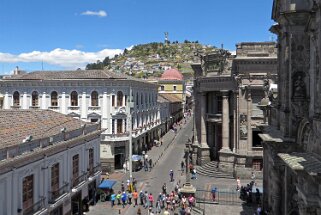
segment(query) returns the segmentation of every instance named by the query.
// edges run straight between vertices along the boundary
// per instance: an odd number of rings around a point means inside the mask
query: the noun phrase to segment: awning
[[[103,180],[103,181],[99,186],[99,188],[103,189],[107,189],[107,188],[111,189],[116,182],[115,180]]]
[[[286,153],[278,153],[278,155],[292,170],[297,171],[304,171],[308,173],[309,175],[316,176],[316,175],[320,176],[321,174],[321,163],[320,158],[317,158],[315,154],[311,153],[294,152],[290,154]]]

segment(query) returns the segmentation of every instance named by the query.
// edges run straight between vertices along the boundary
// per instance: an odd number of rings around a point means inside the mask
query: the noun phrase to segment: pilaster
[[[252,131],[251,124],[252,108],[252,104],[251,91],[249,87],[248,89],[247,106],[247,152],[252,151]]]
[[[84,92],[82,93],[81,106],[81,119],[83,120],[87,120],[87,113],[88,109],[86,99],[87,101],[87,96],[86,92]]]
[[[22,105],[22,109],[28,109],[29,107],[28,97],[27,92],[24,92],[23,94]]]
[[[109,108],[108,107],[107,96],[107,92],[103,92],[103,96],[101,108],[102,112],[102,120],[101,124],[103,129],[107,129],[108,127],[108,115],[107,113]]]
[[[40,108],[43,109],[47,109],[48,108],[47,105],[47,97],[46,92],[43,92],[42,95],[41,105]]]
[[[61,111],[63,114],[67,114],[67,106],[66,93],[64,92],[62,92],[61,99]]]
[[[4,96],[4,101],[3,108],[6,109],[10,109],[11,104],[10,103],[9,99],[9,95],[7,91]]]

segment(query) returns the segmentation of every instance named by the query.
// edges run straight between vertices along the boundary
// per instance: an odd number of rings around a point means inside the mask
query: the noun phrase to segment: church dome
[[[162,75],[160,79],[163,80],[183,80],[183,75],[178,70],[174,69],[168,69],[170,70],[166,70]]]

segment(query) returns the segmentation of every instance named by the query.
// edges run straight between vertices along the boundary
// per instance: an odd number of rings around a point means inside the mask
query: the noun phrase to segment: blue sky
[[[45,70],[56,69],[74,69],[85,66],[89,62],[94,62],[107,56],[112,56],[133,45],[151,42],[160,42],[164,40],[164,32],[169,32],[169,37],[171,41],[197,40],[202,43],[217,46],[223,43],[226,49],[235,50],[235,44],[239,42],[254,41],[271,41],[272,35],[268,30],[273,23],[271,19],[272,0],[140,0],[24,0],[0,0],[0,74],[7,74],[17,65],[26,71],[40,70],[43,64]]]

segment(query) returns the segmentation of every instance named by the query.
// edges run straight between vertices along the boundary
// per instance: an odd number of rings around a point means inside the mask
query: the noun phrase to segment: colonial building
[[[132,126],[133,150],[133,154],[140,154],[150,148],[154,138],[158,137],[156,127],[161,123],[158,117],[157,98],[157,85],[130,78],[126,76],[108,71],[94,70],[79,70],[75,71],[57,71],[35,72],[20,74],[17,72],[13,76],[4,78],[0,82],[0,93],[4,95],[3,104],[3,109],[47,109],[59,112],[86,121],[99,122],[104,131],[102,134],[101,155],[103,171],[111,171],[122,168],[124,163],[128,159],[129,149],[129,126]]]
[[[201,56],[201,63],[191,65],[195,72],[194,94],[195,104],[195,124],[196,128],[195,139],[193,146],[194,150],[194,154],[197,154],[197,164],[202,165],[215,160],[220,171],[232,173],[238,176],[250,176],[252,171],[257,171],[257,175],[260,176],[263,165],[263,150],[260,139],[258,135],[259,131],[258,126],[267,124],[266,115],[264,111],[260,109],[261,102],[266,102],[267,94],[267,83],[274,83],[276,72],[276,62],[277,57],[275,43],[271,42],[243,43],[237,44],[236,56],[233,56],[227,51],[220,49],[213,53]]]
[[[321,105],[320,101],[321,89],[320,55],[321,51],[321,19],[321,0],[300,0],[288,1],[274,0],[273,4],[272,19],[277,23],[271,27],[271,31],[278,35],[278,92],[271,92],[271,105],[267,107],[270,113],[271,125],[263,130],[264,134],[260,134],[263,141],[264,151],[264,186],[263,207],[271,214],[291,214],[312,215],[321,214],[321,148],[320,144],[321,138]]]
[[[4,215],[35,214],[81,214],[85,205],[95,201],[96,188],[99,186],[101,172],[100,169],[100,125],[93,123],[86,123],[53,111],[45,110],[0,110],[0,188],[1,192],[0,199],[0,214]]]

